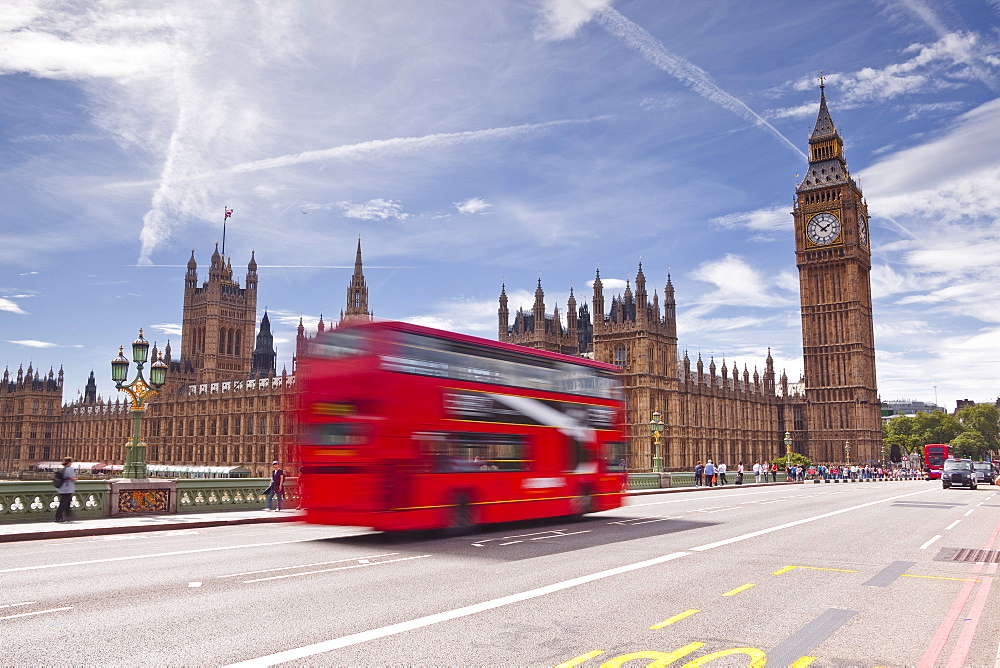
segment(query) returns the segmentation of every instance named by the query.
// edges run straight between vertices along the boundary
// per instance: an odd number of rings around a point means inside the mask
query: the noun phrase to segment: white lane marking
[[[523,542],[524,541],[519,540],[515,540],[513,541],[509,541],[501,543],[498,544],[501,546],[503,546],[515,544]]]
[[[946,527],[946,530],[949,530],[961,522],[960,518],[959,520],[956,520],[952,523]]]
[[[0,569],[0,573],[18,572],[75,566],[154,558],[211,552],[273,546],[278,545],[317,541],[320,538],[308,538],[273,542],[204,548],[138,555],[105,558],[73,562],[58,563]],[[365,535],[367,533],[356,533],[334,536],[338,538]]]
[[[682,517],[680,514],[676,516],[656,516],[650,517],[640,520],[625,520],[614,522],[610,522],[607,524],[616,524],[622,526],[633,526],[648,523],[664,521],[674,519],[678,519]]]
[[[203,583],[201,582],[189,582],[188,585],[189,588],[196,588],[201,587]]]
[[[351,561],[356,561],[388,556],[393,556],[400,553],[382,553],[384,554],[368,555],[361,557],[355,557],[323,562],[305,564],[281,567],[222,575],[216,577],[223,578],[235,577],[265,573],[302,568],[307,568]]]
[[[432,555],[420,555],[378,562],[361,563],[352,565],[299,573],[287,574],[247,580],[242,581],[245,583],[249,583],[296,577],[321,573],[352,569],[398,562],[429,557]]]
[[[26,602],[7,604],[0,604],[0,609],[6,608],[17,607],[35,604],[37,602],[31,601]]]
[[[563,532],[556,534],[548,536],[541,536],[529,539],[530,540],[541,540],[545,539],[562,537],[591,532],[591,530],[580,530],[582,531],[570,532]]]
[[[926,549],[934,542],[942,537],[941,535],[937,535],[932,538],[919,547],[918,549],[922,549],[920,550]]]
[[[741,535],[731,538],[692,548],[690,550],[699,552],[730,544],[769,533],[823,519],[855,510],[907,497],[925,493],[932,490],[926,489],[920,491],[870,502],[810,517]]]
[[[969,509],[964,515],[966,517],[970,515],[975,509],[976,508],[971,508],[973,509]]]
[[[38,615],[73,609],[73,606],[43,610],[0,617],[0,620],[5,620]]]
[[[372,630],[353,634],[233,664],[225,668],[270,666],[311,656],[428,626],[539,597],[609,577],[660,564],[690,555],[690,552],[677,552],[647,560],[586,575],[519,593],[430,615]]]
[[[655,505],[660,505],[694,501],[696,495],[687,495],[681,494],[687,498],[684,498],[662,501],[642,503],[629,503],[622,508]],[[725,499],[732,500],[732,494],[722,494],[720,495],[714,495],[697,497],[697,500],[702,501],[708,499]],[[767,491],[747,492],[743,492],[743,496],[771,494],[778,492],[785,493],[787,490],[765,490]]]

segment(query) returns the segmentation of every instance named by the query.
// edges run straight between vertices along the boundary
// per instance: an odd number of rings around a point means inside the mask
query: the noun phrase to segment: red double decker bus
[[[947,444],[928,444],[923,447],[924,468],[930,479],[940,479],[944,463],[951,455]]]
[[[343,326],[319,335],[298,362],[301,494],[308,522],[367,527],[383,530],[462,528],[475,524],[584,513],[620,507],[624,483],[623,394],[615,366],[398,322],[379,322]]]

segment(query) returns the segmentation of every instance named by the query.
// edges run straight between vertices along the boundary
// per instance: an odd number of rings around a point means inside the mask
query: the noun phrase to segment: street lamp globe
[[[132,343],[133,357],[133,361],[139,364],[144,364],[148,358],[149,343],[142,337],[143,330],[139,329],[139,337]]]
[[[165,383],[165,379],[168,365],[162,360],[162,353],[157,361],[153,362],[150,368],[150,379],[151,385],[155,388],[159,388]]]
[[[112,369],[112,380],[116,383],[121,383],[126,380],[128,373],[129,361],[123,354],[123,346],[120,347],[118,356],[111,361]]]

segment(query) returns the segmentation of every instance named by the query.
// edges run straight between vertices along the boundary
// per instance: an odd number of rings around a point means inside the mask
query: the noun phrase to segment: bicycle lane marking
[[[978,579],[972,579],[965,584],[946,615],[919,663],[917,668],[929,668],[937,664],[960,616],[975,589]],[[974,635],[980,620],[981,612],[992,585],[993,576],[982,577],[979,594],[973,604],[969,620],[963,627],[956,645],[947,665],[962,665],[969,652]],[[984,550],[993,549],[1000,537],[1000,525],[999,523],[986,542]],[[975,574],[982,573],[985,564],[976,564],[971,571]],[[989,571],[996,572],[996,565],[992,563]]]

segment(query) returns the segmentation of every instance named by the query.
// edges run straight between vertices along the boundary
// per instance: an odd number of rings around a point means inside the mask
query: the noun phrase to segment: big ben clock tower
[[[806,401],[806,454],[819,463],[861,463],[881,459],[881,416],[876,384],[875,357],[870,280],[871,258],[867,207],[858,184],[850,175],[843,151],[843,142],[830,117],[822,82],[818,119],[809,140],[809,165],[804,178],[797,187],[794,220],[797,265],[799,270]]]

